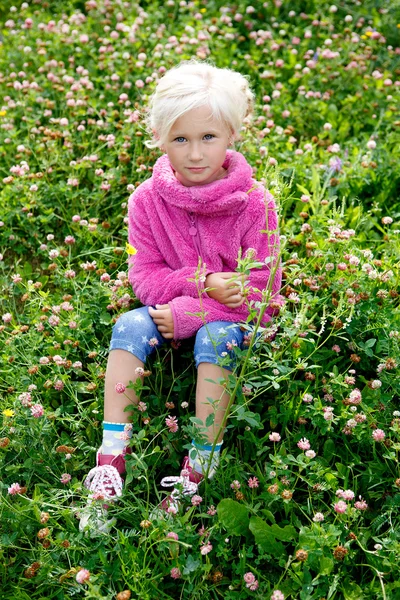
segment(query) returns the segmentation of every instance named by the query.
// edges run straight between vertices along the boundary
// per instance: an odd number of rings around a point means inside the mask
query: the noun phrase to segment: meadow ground
[[[68,599],[182,599],[399,600],[400,411],[399,400],[400,63],[400,13],[397,2],[350,1],[334,3],[309,0],[224,4],[218,1],[146,2],[99,0],[60,2],[34,0],[29,3],[1,2],[0,67],[0,296],[1,300],[0,439],[0,598],[10,600]],[[246,73],[257,96],[254,118],[245,124],[236,146],[255,167],[255,176],[264,181],[279,205],[285,304],[272,323],[249,348],[238,352],[238,367],[228,386],[233,400],[218,476],[202,487],[200,504],[185,504],[173,519],[151,515],[164,494],[159,485],[162,476],[175,473],[195,431],[193,412],[195,380],[191,340],[158,349],[140,393],[145,411],[133,411],[133,436],[125,496],[109,510],[116,522],[110,533],[93,538],[79,532],[77,515],[88,497],[82,481],[93,464],[101,436],[103,384],[111,327],[120,314],[139,305],[127,280],[127,200],[137,185],[149,177],[158,152],[145,148],[142,118],[155,83],[170,66],[193,56]],[[177,416],[178,430],[172,433],[166,424],[168,416]],[[238,260],[238,272],[249,271],[251,258]],[[250,310],[259,319],[268,299]]]

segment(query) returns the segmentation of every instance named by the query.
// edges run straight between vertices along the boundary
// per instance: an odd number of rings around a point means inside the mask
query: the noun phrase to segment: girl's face
[[[185,186],[192,186],[208,184],[222,177],[225,172],[222,166],[226,157],[226,153],[231,135],[227,128],[212,115],[210,108],[205,106],[190,110],[175,121],[162,148],[167,154],[177,179]]]

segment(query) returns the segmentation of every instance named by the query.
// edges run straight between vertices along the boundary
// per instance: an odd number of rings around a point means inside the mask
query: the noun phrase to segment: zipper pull
[[[195,226],[195,221],[193,215],[193,213],[189,213],[190,221],[191,227],[190,225],[189,231],[189,235],[191,236],[195,236],[197,233],[197,229]]]

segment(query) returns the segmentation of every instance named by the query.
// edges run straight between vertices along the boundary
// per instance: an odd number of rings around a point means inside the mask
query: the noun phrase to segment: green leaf
[[[272,527],[277,527],[276,525],[270,526],[264,520],[259,517],[251,517],[249,527],[255,538],[256,543],[266,552],[275,556],[279,556],[285,553],[285,550],[283,545],[276,541],[275,537],[272,531]]]
[[[332,598],[339,584],[340,580],[340,575],[338,574],[337,573],[334,577],[333,582],[332,582],[328,591],[328,598]]]
[[[320,575],[329,575],[332,571],[334,567],[334,562],[331,558],[323,556],[320,558],[319,571]]]
[[[200,566],[200,562],[199,560],[195,560],[192,555],[189,554],[187,559],[186,564],[183,570],[183,575],[188,575],[192,572],[196,571],[199,566]]]
[[[33,499],[36,502],[40,501],[42,498],[41,486],[38,484],[36,484],[34,488]]]
[[[311,195],[308,189],[303,186],[299,184],[296,184],[298,189],[304,194],[309,195]]]
[[[217,509],[218,517],[230,535],[244,535],[248,532],[249,522],[248,511],[246,507],[239,503],[231,499],[224,499],[218,504]]]
[[[298,543],[300,547],[306,547],[309,549],[314,549],[318,546],[320,546],[320,541],[319,536],[316,535],[315,532],[308,527],[300,526],[299,539]]]
[[[215,418],[215,414],[213,413],[211,413],[206,419],[205,427],[211,427],[214,423]]]
[[[141,429],[136,435],[136,438],[138,441],[143,440],[146,438],[146,434],[145,430]],[[157,452],[159,451],[159,447],[158,446],[152,450],[154,451],[152,452]]]
[[[25,262],[22,271],[23,269],[23,272],[24,276],[29,277],[32,275],[32,266],[30,263],[26,262]]]
[[[244,420],[252,427],[256,428],[260,427],[260,422],[251,416],[244,416]],[[253,414],[255,413],[251,413],[249,414]]]
[[[251,427],[260,427],[260,416],[257,414],[250,411],[245,411],[244,412],[243,407],[239,407],[236,414],[236,417],[238,421],[243,421],[243,420],[248,423]]]
[[[346,477],[349,471],[349,467],[341,463],[338,462],[334,464],[340,476],[344,478]]]
[[[319,174],[316,168],[314,167],[312,167],[312,175],[311,188],[314,195],[316,192],[320,187],[320,179]]]
[[[88,318],[81,319],[83,320],[80,322],[80,329],[83,330],[87,328],[92,328],[93,326],[93,324],[92,319]]]
[[[323,455],[326,460],[330,461],[335,454],[335,443],[332,439],[328,439],[324,444],[323,451]]]
[[[338,109],[336,105],[332,103],[331,102],[328,106],[328,113],[333,116],[334,115],[338,113]]]
[[[108,563],[108,558],[107,554],[104,549],[105,548],[99,547],[99,548],[97,551],[99,557],[104,566],[105,565]]]
[[[360,587],[354,582],[348,581],[349,580],[345,581],[342,587],[343,594],[345,600],[361,600],[365,597]]]
[[[133,472],[133,466],[131,466],[130,462],[127,462],[126,465],[125,485],[126,486],[127,486],[132,482],[134,477]]]
[[[266,509],[262,509],[261,511],[266,517],[268,519],[272,522],[271,523],[275,524],[275,517],[272,512]]]
[[[49,277],[44,275],[43,275],[38,278],[39,283],[40,282],[41,282],[43,287],[46,285],[49,279]]]
[[[289,541],[297,537],[297,533],[295,529],[292,525],[288,525],[283,528],[280,527],[276,524],[270,525],[271,531],[275,538],[281,541]]]
[[[195,417],[190,417],[190,421],[196,425],[199,425],[203,427],[204,425],[203,421],[199,418]]]
[[[100,313],[99,319],[99,323],[104,325],[108,325],[111,323],[112,319],[111,315],[108,312],[104,311]]]
[[[329,485],[334,486],[337,484],[337,478],[331,473],[325,473],[325,479]]]

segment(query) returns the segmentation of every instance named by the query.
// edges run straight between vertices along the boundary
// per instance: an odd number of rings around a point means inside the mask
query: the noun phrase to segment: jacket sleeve
[[[278,306],[284,302],[284,298],[279,295],[282,279],[282,271],[280,261],[280,241],[278,227],[278,217],[275,203],[271,194],[262,188],[253,192],[263,201],[256,204],[254,218],[251,226],[242,238],[242,256],[249,252],[255,255],[255,260],[265,264],[262,268],[251,269],[247,287],[249,291],[248,301],[260,302],[262,298],[262,291],[269,291],[269,304],[264,315],[271,316],[277,313]]]
[[[137,298],[145,305],[164,304],[179,296],[199,297],[199,292],[197,286],[202,290],[204,286],[200,277],[196,287],[195,279],[197,268],[192,266],[183,267],[175,270],[170,268],[159,250],[158,246],[146,208],[145,196],[147,192],[141,186],[129,197],[128,216],[128,241],[136,249],[136,254],[130,257],[129,261],[130,265],[128,277]]]
[[[279,243],[278,222],[275,204],[271,195],[263,190],[259,190],[255,192],[262,197],[263,202],[255,202],[252,209],[252,225],[244,234],[242,238],[242,255],[250,251],[254,256],[254,260],[265,263],[263,267],[251,270],[247,287],[249,291],[247,301],[261,302],[263,290],[270,290],[269,304],[264,314],[262,323],[266,324],[278,311],[285,299],[278,294],[281,284],[281,268],[279,262]],[[204,323],[220,320],[234,322],[245,322],[249,313],[246,302],[236,309],[231,309],[204,294],[202,298],[178,297],[169,302],[173,314],[174,324],[174,338],[182,339],[193,336]]]

